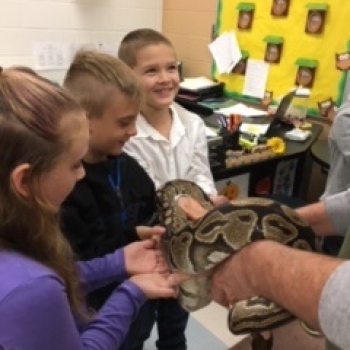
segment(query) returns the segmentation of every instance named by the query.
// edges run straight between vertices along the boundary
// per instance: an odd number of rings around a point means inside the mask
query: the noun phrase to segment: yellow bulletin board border
[[[283,49],[280,64],[270,64],[269,73],[266,87],[266,91],[273,91],[273,104],[277,103],[276,99],[283,95],[295,86],[295,80],[298,68],[296,62],[304,59],[315,60],[317,64],[314,82],[310,90],[308,114],[314,116],[319,116],[318,103],[331,98],[337,107],[343,102],[348,73],[336,68],[335,55],[350,51],[350,28],[347,24],[350,11],[350,3],[342,0],[329,0],[320,2],[316,4],[306,0],[290,0],[288,16],[279,18],[273,17],[270,13],[273,0],[261,0],[249,1],[255,6],[252,29],[243,31],[237,28],[238,10],[239,5],[243,1],[231,0],[217,0],[216,19],[214,30],[217,36],[226,31],[234,30],[239,44],[242,51],[248,52],[249,58],[263,60],[266,46],[264,39],[268,36],[279,36],[283,38]],[[225,96],[233,98],[238,98],[244,102],[258,102],[259,99],[242,94],[244,79],[244,75],[232,74],[219,74],[213,61],[211,72],[213,78],[225,83]],[[323,32],[316,35],[306,34],[305,26],[308,10],[314,5],[324,5],[327,9]]]

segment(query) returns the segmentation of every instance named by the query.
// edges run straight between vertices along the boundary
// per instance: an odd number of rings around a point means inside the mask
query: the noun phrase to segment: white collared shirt
[[[217,194],[209,164],[208,155],[208,148],[205,128],[205,124],[200,117],[192,113],[175,103],[171,107],[173,118],[169,138],[167,139],[151,126],[141,114],[137,118],[136,125],[137,131],[137,135],[131,138],[124,147],[124,151],[137,160],[153,180],[157,189],[166,182],[175,179],[183,179],[192,181],[199,185],[209,195]]]

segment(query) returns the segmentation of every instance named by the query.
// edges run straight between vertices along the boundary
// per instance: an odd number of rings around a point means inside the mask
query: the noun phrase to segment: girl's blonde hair
[[[55,271],[63,279],[71,308],[74,315],[80,315],[81,303],[79,292],[79,283],[74,263],[73,254],[69,245],[60,231],[57,212],[40,198],[33,188],[43,174],[52,169],[59,156],[68,149],[70,139],[63,133],[62,126],[63,118],[74,118],[74,113],[81,113],[82,109],[76,101],[61,87],[35,74],[19,69],[11,68],[3,70],[0,67],[0,248],[15,250],[40,262]],[[11,174],[16,166],[27,163],[31,166],[24,180],[29,192],[29,197],[21,196],[15,189],[11,182]]]

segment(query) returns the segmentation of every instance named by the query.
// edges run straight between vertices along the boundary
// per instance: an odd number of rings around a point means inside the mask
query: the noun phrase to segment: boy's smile
[[[173,48],[163,43],[151,44],[138,51],[136,58],[136,64],[133,68],[141,83],[145,96],[145,104],[149,107],[156,110],[163,109],[168,109],[169,105],[173,102],[178,90],[180,78],[179,78],[177,58],[176,57]]]

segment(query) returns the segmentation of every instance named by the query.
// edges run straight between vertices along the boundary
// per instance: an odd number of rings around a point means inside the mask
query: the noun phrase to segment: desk
[[[220,142],[209,142],[209,158],[212,172],[218,191],[232,199],[236,196],[241,197],[262,195],[263,194],[276,194],[287,195],[299,198],[306,199],[304,194],[309,184],[309,179],[311,168],[308,159],[311,147],[316,141],[323,130],[323,126],[319,124],[313,124],[311,130],[312,136],[304,142],[298,142],[285,140],[286,145],[286,149],[283,155],[254,163],[230,168],[226,168],[223,159],[218,159],[217,154],[217,148],[220,147]],[[202,116],[204,120],[213,114],[213,110],[193,102],[183,101],[180,99],[176,101],[189,110]],[[271,131],[268,136],[276,136],[284,139],[284,135],[289,129],[281,124],[276,124]],[[232,182],[236,186],[231,186]]]
[[[285,140],[286,145],[286,149],[283,155],[253,163],[230,168],[226,168],[223,162],[218,162],[215,158],[216,147],[209,147],[209,155],[211,163],[213,175],[218,189],[221,192],[230,185],[230,181],[236,184],[236,180],[243,181],[243,186],[246,187],[241,194],[243,196],[255,196],[263,194],[281,194],[296,197],[303,197],[302,190],[308,185],[307,162],[310,149],[324,128],[318,124],[313,124],[311,128],[312,136],[304,142],[298,142]],[[271,135],[283,138],[284,134],[288,129],[284,126],[278,123],[272,130]],[[242,175],[239,179],[236,177]]]
[[[329,166],[329,154],[328,141],[326,140],[318,140],[312,145],[310,153],[312,157],[313,160],[321,166],[324,171],[328,172]]]

